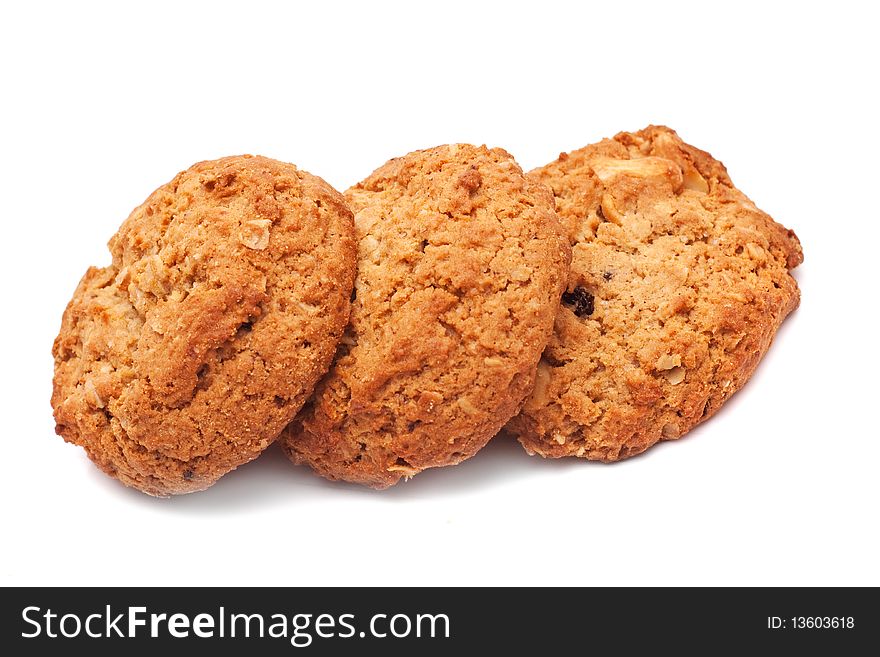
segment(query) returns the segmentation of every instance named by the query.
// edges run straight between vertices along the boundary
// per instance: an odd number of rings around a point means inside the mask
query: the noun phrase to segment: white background
[[[880,585],[878,530],[878,279],[878,19],[870,3],[602,3],[592,7],[544,1],[530,5],[443,1],[434,3],[184,3],[4,3],[0,20],[0,148],[2,276],[2,435],[0,584],[333,584]],[[169,500],[151,499],[110,480],[52,432],[50,348],[68,298],[88,265],[109,263],[105,243],[134,206],[178,171],[199,160],[250,151],[293,162],[343,190],[392,156],[447,142],[465,141],[506,147],[528,169],[620,130],[633,130],[661,122],[725,162],[736,184],[801,238],[807,260],[796,272],[804,297],[751,382],[711,421],[681,440],[615,466],[528,458],[515,442],[497,441],[461,467],[430,471],[385,493],[325,482],[272,450],[204,492]]]

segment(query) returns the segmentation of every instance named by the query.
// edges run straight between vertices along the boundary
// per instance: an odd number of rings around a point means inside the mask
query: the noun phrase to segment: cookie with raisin
[[[789,272],[802,261],[802,249],[795,233],[772,220],[734,186],[723,165],[705,152],[683,142],[673,130],[653,126],[634,133],[624,133],[567,154],[529,174],[552,190],[573,250],[571,271],[553,335],[538,367],[536,386],[520,413],[507,426],[529,453],[550,457],[573,456],[612,462],[644,451],[658,441],[676,439],[717,412],[724,402],[746,383],[770,345],[779,325],[799,303],[799,287]]]

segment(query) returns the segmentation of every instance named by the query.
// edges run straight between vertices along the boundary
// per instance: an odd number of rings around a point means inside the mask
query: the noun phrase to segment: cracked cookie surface
[[[329,365],[346,323],[356,263],[353,216],[342,195],[320,179],[285,163],[262,157],[238,156],[196,164],[157,190],[131,214],[108,244],[113,264],[87,270],[65,312],[54,346],[55,370],[52,399],[57,433],[69,442],[80,445],[104,472],[145,493],[159,496],[203,490],[227,472],[259,455],[295,415]]]
[[[706,153],[684,143],[673,130],[653,126],[636,133],[625,133],[570,153],[529,174],[552,189],[573,250],[571,271],[552,337],[540,362],[534,391],[506,430],[516,435],[529,453],[550,457],[575,456],[610,462],[640,453],[658,441],[678,438],[711,415],[748,380],[784,319],[799,303],[799,289],[789,271],[803,261],[801,247],[794,233],[775,222],[734,187],[723,165]]]
[[[331,370],[286,432],[281,444],[294,462],[307,464],[324,477],[384,488],[427,468],[455,464],[475,454],[517,410],[533,384],[538,359],[550,334],[568,271],[570,250],[554,212],[552,195],[543,185],[527,179],[511,156],[502,150],[459,144],[420,151],[392,160],[345,193],[355,213],[359,263],[351,318]]]

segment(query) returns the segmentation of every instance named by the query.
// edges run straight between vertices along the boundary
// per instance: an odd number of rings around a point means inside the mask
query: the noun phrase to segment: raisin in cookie
[[[682,142],[675,132],[665,127],[651,127],[636,133],[626,133],[565,155],[529,175],[551,187],[573,249],[571,273],[552,337],[539,366],[535,388],[520,414],[507,425],[530,453],[550,457],[575,456],[610,462],[637,454],[661,440],[678,438],[714,413],[751,375],[784,318],[799,304],[799,288],[789,272],[803,260],[796,234],[776,223],[733,186],[723,165],[706,153]]]
[[[294,416],[328,368],[347,321],[356,262],[353,216],[343,197],[322,180],[290,165],[261,157],[241,156],[200,163],[174,177],[134,210],[109,243],[112,265],[87,270],[64,314],[61,329],[54,344],[55,370],[52,401],[59,436],[82,447],[104,472],[148,494],[160,496],[201,490],[266,448]]]
[[[427,468],[455,464],[475,454],[519,408],[533,384],[537,362],[551,331],[568,273],[570,250],[555,213],[552,196],[543,185],[527,179],[511,156],[503,150],[460,144],[415,152],[387,163],[345,194],[355,213],[359,263],[352,317],[330,371],[281,441],[292,461],[309,465],[324,477],[384,488]]]

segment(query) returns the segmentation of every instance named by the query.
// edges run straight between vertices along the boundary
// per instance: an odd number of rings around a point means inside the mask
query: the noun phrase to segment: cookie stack
[[[723,166],[664,127],[649,127],[573,151],[526,175],[505,150],[459,144],[418,151],[388,162],[342,196],[323,180],[283,162],[245,155],[198,164],[176,176],[135,209],[109,243],[112,265],[87,270],[64,314],[54,346],[55,370],[52,399],[58,435],[84,448],[96,466],[125,484],[157,497],[203,490],[278,440],[290,459],[328,478],[384,488],[428,468],[457,464],[473,455],[501,430],[517,436],[529,454],[614,461],[639,453],[661,440],[678,438],[714,413],[749,378],[783,320],[799,303],[799,288],[789,272],[803,260],[799,241],[734,188]]]

